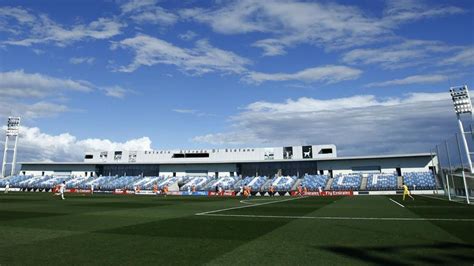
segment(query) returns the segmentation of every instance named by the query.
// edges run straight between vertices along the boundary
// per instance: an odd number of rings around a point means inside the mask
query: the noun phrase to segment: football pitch
[[[290,197],[226,198],[164,196],[73,195],[67,194],[64,202],[50,193],[12,193],[0,195],[0,265],[31,264],[180,264],[251,265],[270,264],[274,265],[360,264],[455,264],[474,265],[474,206],[423,196],[415,196],[415,201],[410,200],[402,201],[401,196],[306,197],[294,198]]]

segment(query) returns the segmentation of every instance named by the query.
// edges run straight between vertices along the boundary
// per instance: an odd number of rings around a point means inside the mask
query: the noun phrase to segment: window
[[[324,148],[320,150],[319,154],[332,154],[333,152],[332,148]]]
[[[86,154],[85,157],[85,159],[93,159],[93,155],[91,154]]]

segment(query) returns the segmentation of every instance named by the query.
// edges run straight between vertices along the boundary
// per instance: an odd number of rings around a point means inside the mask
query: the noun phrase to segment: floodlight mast
[[[461,119],[461,114],[469,114],[472,120],[472,105],[467,85],[463,85],[465,86],[451,87],[450,90],[451,96],[453,101],[454,109],[456,113],[459,127],[469,166],[470,173],[473,174],[473,167],[469,148],[467,142],[463,125]],[[466,178],[465,176],[464,169],[462,169],[462,173],[463,181],[465,189],[467,203],[470,204],[469,193],[467,186]],[[459,147],[459,141],[458,144]]]
[[[13,175],[15,173],[16,163],[16,159],[17,147],[19,135],[20,124],[21,118],[19,117],[10,117],[9,116],[7,125],[6,134],[5,144],[3,158],[2,168],[0,177],[5,177],[6,167],[7,164],[11,164],[11,169],[10,175]],[[7,162],[8,156],[8,150],[13,150],[13,155],[12,162],[10,163]],[[13,149],[11,148],[10,147],[9,141],[11,140],[14,139],[14,144]]]

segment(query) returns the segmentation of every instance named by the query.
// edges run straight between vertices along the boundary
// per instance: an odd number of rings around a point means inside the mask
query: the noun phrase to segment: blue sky
[[[20,152],[22,160],[80,160],[83,151],[101,149],[152,149],[250,146],[255,147],[335,143],[341,155],[383,154],[427,151],[440,141],[451,136],[456,130],[455,118],[447,91],[451,85],[473,84],[474,56],[474,1],[230,1],[161,1],[157,0],[125,1],[100,1],[0,1],[0,119],[5,120],[8,115],[22,115],[23,125]]]

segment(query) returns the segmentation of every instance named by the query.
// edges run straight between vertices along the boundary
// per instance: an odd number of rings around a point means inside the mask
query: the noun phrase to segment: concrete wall
[[[218,162],[254,161],[269,160],[284,160],[283,147],[274,147],[272,148],[246,148],[224,149],[180,150],[164,150],[142,151],[123,151],[89,152],[85,155],[93,158],[85,158],[83,162],[90,163],[155,163],[159,164],[176,163],[209,162],[209,163]],[[312,149],[312,158],[318,159],[333,158],[337,157],[336,145],[331,144],[326,145],[310,145]],[[209,153],[209,158],[171,158],[176,153]],[[291,161],[303,159],[302,146],[291,146],[293,149],[293,157],[285,160]],[[332,149],[333,153],[329,154],[318,154],[323,149]],[[122,152],[120,158],[115,158],[115,152]],[[273,158],[267,155],[273,153]]]
[[[209,176],[214,176],[217,171],[219,176],[226,176],[237,175],[237,169],[235,164],[188,164],[184,165],[160,165],[160,176],[173,176],[173,173],[176,173],[176,176],[184,176],[191,175],[188,173],[193,173],[197,176],[199,172],[205,173]]]
[[[391,173],[396,172],[396,167],[401,168],[402,176],[404,172],[411,172],[428,171],[430,166],[432,166],[431,159],[430,157],[409,157],[407,158],[391,158],[369,159],[346,160],[328,161],[318,161],[318,166],[319,170],[325,170],[325,174],[329,170],[333,170],[333,175],[341,174],[345,174],[352,173],[355,167],[364,167],[377,166],[381,168],[381,172],[387,173]],[[436,166],[436,160],[434,163]]]
[[[46,175],[65,175],[86,176],[95,175],[96,166],[93,164],[54,164],[50,165],[26,164],[22,164],[20,174],[33,175],[37,176]]]

